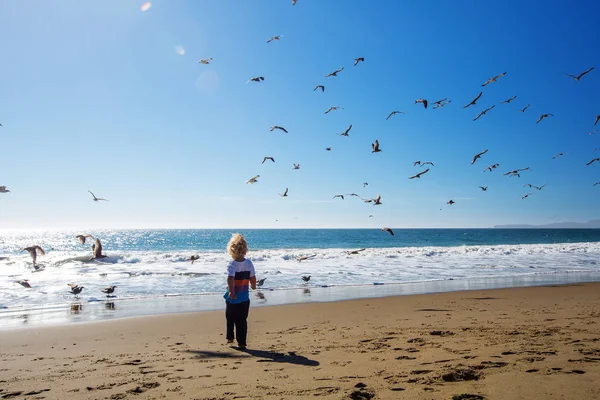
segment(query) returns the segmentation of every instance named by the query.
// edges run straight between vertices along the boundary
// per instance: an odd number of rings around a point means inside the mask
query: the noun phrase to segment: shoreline
[[[538,274],[504,277],[473,278],[430,281],[391,283],[374,283],[369,285],[327,286],[310,285],[296,289],[275,289],[264,288],[251,292],[252,307],[264,307],[306,303],[326,303],[378,298],[479,290],[485,290],[600,282],[600,272],[572,272],[570,273]],[[193,294],[139,298],[110,298],[74,299],[71,303],[55,304],[45,307],[29,309],[17,308],[0,309],[0,332],[49,326],[54,326],[162,315],[217,311],[225,308],[222,294],[218,294]]]

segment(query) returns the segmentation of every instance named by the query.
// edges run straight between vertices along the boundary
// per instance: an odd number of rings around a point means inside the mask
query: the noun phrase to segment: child
[[[245,238],[240,233],[233,234],[227,245],[227,250],[232,259],[228,265],[228,275],[227,282],[228,290],[223,297],[226,299],[226,309],[227,331],[226,333],[227,343],[233,343],[234,337],[234,327],[239,348],[243,351],[246,347],[247,323],[250,303],[249,294],[249,283],[253,290],[256,290],[256,283],[255,270],[251,261],[245,258],[248,248]]]

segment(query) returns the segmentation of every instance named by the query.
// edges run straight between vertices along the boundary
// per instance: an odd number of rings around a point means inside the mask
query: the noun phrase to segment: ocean
[[[312,293],[314,299],[318,299],[318,293],[330,293],[335,288],[346,288],[342,298],[360,297],[367,286],[371,295],[397,294],[406,284],[418,285],[443,282],[484,282],[501,279],[504,286],[518,285],[528,281],[571,282],[584,275],[586,280],[594,280],[600,276],[600,230],[592,229],[394,229],[394,236],[377,229],[348,229],[212,230],[123,230],[27,232],[0,232],[0,318],[62,310],[75,304],[112,303],[105,308],[112,311],[120,301],[138,300],[163,311],[160,300],[168,298],[195,299],[193,304],[211,304],[210,308],[219,308],[226,285],[226,266],[229,259],[225,248],[231,233],[240,232],[247,238],[250,250],[248,256],[254,263],[258,279],[266,278],[261,293],[279,294],[280,303],[299,301],[290,293]],[[82,233],[90,233],[101,240],[106,259],[90,261],[92,243],[82,245],[74,236]],[[39,271],[34,271],[30,254],[19,250],[37,243],[47,254],[38,257]],[[69,282],[86,287],[77,298],[69,292]],[[110,285],[116,285],[115,297],[107,298],[100,289]],[[33,288],[27,290],[15,281],[27,279]],[[201,295],[216,295],[210,302],[203,301]],[[302,262],[295,261],[298,256],[313,256]],[[300,277],[304,275],[312,276],[308,285]],[[193,254],[200,258],[192,264],[188,260]],[[365,248],[356,255],[346,252]],[[390,292],[390,285],[397,288]]]

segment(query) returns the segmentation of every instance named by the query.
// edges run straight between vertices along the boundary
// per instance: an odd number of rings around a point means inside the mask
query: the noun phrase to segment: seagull
[[[485,150],[479,153],[474,156],[472,161],[471,164],[473,164],[483,155],[487,153],[488,151],[488,149]]]
[[[381,152],[380,148],[379,147],[379,143],[377,139],[376,139],[375,143],[372,143],[372,153],[377,152]]]
[[[597,161],[599,161],[600,163],[600,158],[595,158],[593,159],[586,164],[588,166]]]
[[[11,191],[7,189],[6,190],[6,186],[0,186],[0,193],[8,193]]]
[[[538,190],[539,191],[540,191],[547,185],[545,184],[541,186],[534,186],[536,185],[532,186],[532,187]]]
[[[537,121],[536,124],[540,122],[545,118],[552,116],[554,115],[552,114],[542,114]]]
[[[85,244],[87,238],[94,239],[94,237],[93,236],[89,234],[84,234],[86,235],[77,235],[76,237],[80,242],[81,244]]]
[[[534,193],[529,193],[521,197],[521,201],[522,200],[528,197]]]
[[[523,187],[527,187],[531,188],[534,186],[531,184],[524,184]]]
[[[326,77],[337,76],[338,73],[344,70],[344,67],[341,68],[327,75],[326,76]]]
[[[503,175],[520,176],[519,173],[521,171],[525,171],[529,170],[529,167],[525,167],[527,168],[513,170],[503,174]]]
[[[366,250],[366,248],[362,248],[360,249],[354,250],[350,250],[346,252],[348,256],[349,255],[355,255],[360,253],[361,252]]]
[[[307,283],[310,281],[311,276],[309,275],[307,276],[302,276],[302,280]]]
[[[436,109],[444,106],[452,102],[450,101],[452,100],[447,100],[447,98],[443,98],[445,99],[439,100],[433,103],[434,104],[433,108]]]
[[[352,128],[352,124],[350,124],[350,125],[344,132],[339,135],[344,136],[348,137],[349,136],[349,132]]]
[[[373,218],[373,215],[369,215],[368,218]]]
[[[210,64],[210,62],[214,59],[212,58],[207,58],[203,59],[199,59],[198,62],[198,63],[208,65],[206,64]]]
[[[596,134],[595,133],[599,130],[596,129],[587,133],[590,135]]]
[[[483,172],[485,172],[489,170],[491,172],[492,170],[497,168],[498,166],[499,168],[499,164],[495,164],[491,165],[485,168]]]
[[[501,104],[505,103],[508,104],[512,101],[518,97],[516,95],[508,99],[501,102]]]
[[[421,165],[421,166],[430,165],[434,166],[434,163],[429,161],[425,162],[424,161]]]
[[[559,153],[552,157],[552,159],[555,159],[559,157],[564,155],[564,153],[560,152],[562,153]]]
[[[285,193],[279,194],[281,197],[287,197],[288,195],[287,196],[288,190],[288,188],[286,188],[284,192]]]
[[[260,175],[257,175],[251,178],[247,181],[246,180],[246,184],[251,183],[249,184],[253,184],[259,181],[256,179],[260,177]]]
[[[315,91],[320,88],[322,91],[323,93],[325,89],[326,88],[322,85],[318,85],[312,90]]]
[[[416,175],[410,177],[409,179],[419,178],[423,175],[429,171],[429,168],[425,170],[416,174]]]
[[[267,42],[267,43],[271,43],[270,42],[275,40],[279,41],[281,39],[279,38],[283,36],[281,35],[277,35],[275,36],[270,38]]]
[[[381,200],[381,196],[379,195],[378,194],[377,198],[373,199],[373,205],[380,205],[382,204],[380,200]]]
[[[413,166],[421,165],[420,159],[419,161],[415,161],[413,164]]]
[[[368,182],[364,182],[363,184],[363,188],[364,187],[368,186]]]
[[[342,198],[340,199],[344,200],[344,195],[342,194],[336,194],[338,195],[334,195],[333,199],[338,198]]]
[[[528,104],[528,105],[524,107],[524,108],[519,111],[524,112],[530,107],[530,104]]]
[[[425,99],[420,99],[422,98],[415,100],[415,104],[421,103],[423,104],[425,109],[427,109],[428,103],[429,102]]]
[[[600,185],[600,181],[598,182],[597,182],[592,186]]]
[[[32,257],[34,267],[36,265],[37,255],[44,255],[46,254],[43,249],[40,246],[36,245],[34,246],[27,247],[21,250],[21,251],[25,251],[29,252],[30,256]]]
[[[600,114],[598,115],[597,115],[595,119],[594,126],[596,126],[596,125],[600,119]]]
[[[274,163],[275,161],[273,157],[270,157],[266,156],[262,159],[264,160],[260,163],[263,164],[264,164],[266,160],[270,160]]]
[[[264,81],[265,78],[262,76],[258,76],[260,77],[256,77],[250,78],[248,82],[252,81],[255,82],[259,82]]]
[[[447,204],[451,206],[456,203],[454,202],[456,201],[453,201],[452,199],[448,201]]]
[[[17,283],[26,288],[31,288],[31,286],[28,281],[27,279],[23,280],[19,280],[15,281]]]
[[[117,286],[110,286],[103,289],[102,290],[103,293],[107,294],[107,298],[108,297],[115,291],[116,287]]]
[[[101,198],[97,198],[89,189],[88,192],[92,194],[93,198],[93,199],[95,202],[102,201],[108,201],[107,199]]]
[[[489,79],[483,84],[481,85],[482,87],[487,85],[493,82],[495,82],[501,77],[506,75],[506,72],[503,72],[503,73],[493,77]]]
[[[394,236],[394,233],[392,229],[387,227],[385,227],[381,228],[381,231],[384,231],[389,233],[390,235]]]
[[[293,169],[296,170],[300,169],[300,164],[293,164]]]
[[[401,111],[393,111],[387,116],[386,120],[387,120],[392,116],[396,114],[405,114],[405,112]]]
[[[299,262],[313,258],[317,255],[315,254],[307,256],[300,256],[296,257],[296,260]]]
[[[257,281],[257,285],[258,287],[262,287],[263,286],[265,281],[268,278],[263,278]]]
[[[359,62],[364,62],[364,57],[358,57],[360,58],[356,58],[354,64],[355,67]]]
[[[337,106],[333,106],[331,107],[326,111],[325,110],[325,114],[327,114],[332,111],[336,111],[342,107]]]
[[[488,187],[486,186],[487,187],[479,186],[479,188],[483,191],[487,191]]]
[[[332,147],[328,147],[324,149],[327,151],[331,151],[332,149]]]
[[[288,133],[288,132],[284,127],[278,126],[271,126],[270,129],[271,132],[275,130],[276,129],[283,131],[284,133]]]
[[[594,67],[592,67],[587,70],[583,72],[577,76],[576,76],[569,74],[564,74],[571,77],[577,81],[579,81],[581,78],[582,77],[594,69]]]
[[[193,262],[199,259],[200,257],[197,255],[193,255],[186,261],[191,261],[191,264],[195,263]]]
[[[472,101],[463,107],[463,108],[467,108],[472,105],[475,105],[478,99],[482,96],[483,92],[480,92]]]
[[[68,286],[70,286],[72,294],[79,295],[82,291],[84,288],[83,286],[80,286],[76,284],[68,284]]]
[[[102,247],[101,243],[99,239],[96,239],[95,243],[92,247],[93,253],[93,257],[89,260],[95,259],[99,259],[106,258],[107,256],[102,254]]]
[[[292,4],[293,6],[296,5],[297,0],[292,0]]]
[[[489,111],[495,107],[495,105],[492,105],[492,106],[484,110],[472,120],[475,121],[479,119],[480,117],[484,115]]]

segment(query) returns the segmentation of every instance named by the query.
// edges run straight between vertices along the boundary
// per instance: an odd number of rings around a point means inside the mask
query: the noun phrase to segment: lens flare
[[[178,45],[176,46],[175,47],[175,52],[179,55],[183,56],[185,54],[185,50],[183,46],[179,45]]]
[[[151,2],[148,2],[144,3],[141,7],[141,11],[145,12],[146,11],[151,8]]]

